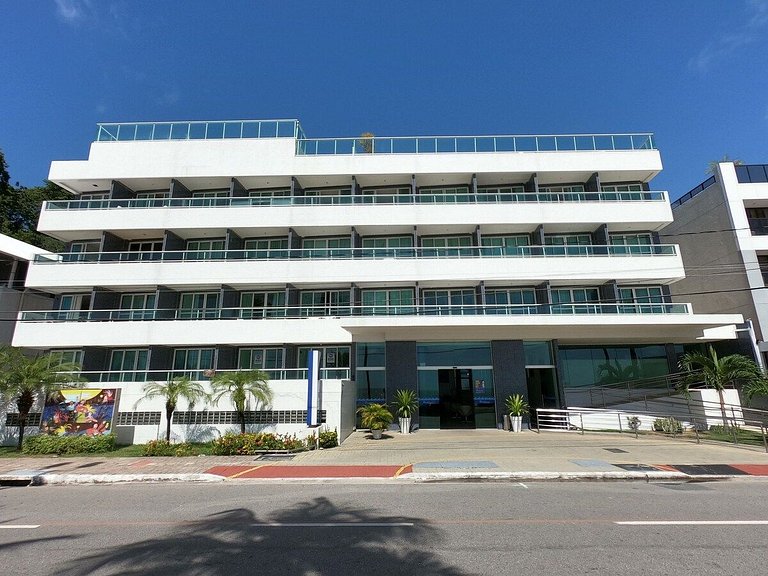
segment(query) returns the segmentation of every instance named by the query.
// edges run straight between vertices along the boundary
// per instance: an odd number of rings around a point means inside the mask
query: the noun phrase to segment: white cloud
[[[58,15],[67,23],[75,23],[81,20],[84,16],[85,5],[81,2],[77,0],[55,0]]]
[[[768,0],[746,0],[746,20],[740,25],[735,27],[729,32],[717,35],[701,49],[699,53],[689,61],[689,68],[701,73],[708,71],[711,66],[723,60],[743,47],[753,43],[763,38],[765,29],[768,25]]]

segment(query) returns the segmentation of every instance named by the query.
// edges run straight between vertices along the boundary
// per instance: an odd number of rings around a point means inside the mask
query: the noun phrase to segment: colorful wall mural
[[[112,424],[116,403],[117,389],[63,389],[56,392],[46,401],[41,420],[41,433],[65,436],[110,434],[112,430]]]

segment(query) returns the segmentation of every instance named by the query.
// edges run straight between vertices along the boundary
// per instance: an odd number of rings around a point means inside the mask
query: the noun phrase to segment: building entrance
[[[440,429],[458,429],[475,428],[475,404],[473,386],[472,369],[464,369],[454,368],[452,369],[438,369],[438,376],[440,424]]]

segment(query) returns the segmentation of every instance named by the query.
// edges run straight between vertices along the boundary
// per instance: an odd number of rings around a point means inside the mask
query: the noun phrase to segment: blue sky
[[[727,154],[750,163],[768,163],[768,0],[552,1],[348,1],[57,0],[38,0],[3,3],[4,53],[0,84],[0,139],[13,181],[28,186],[42,184],[52,160],[85,159],[98,122],[278,118],[299,118],[309,137],[354,136],[364,131],[385,135],[655,132],[666,170],[654,181],[654,189],[668,189],[674,199],[704,179],[707,162]]]

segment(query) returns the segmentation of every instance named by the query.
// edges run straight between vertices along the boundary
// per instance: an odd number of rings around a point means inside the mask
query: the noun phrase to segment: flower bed
[[[244,434],[228,434],[212,442],[212,455],[253,455],[266,452],[292,452],[306,450],[305,442],[292,435],[283,435],[271,433],[248,433]]]

